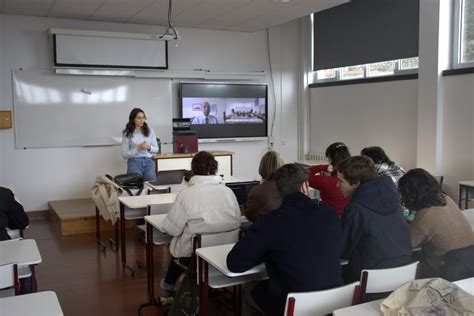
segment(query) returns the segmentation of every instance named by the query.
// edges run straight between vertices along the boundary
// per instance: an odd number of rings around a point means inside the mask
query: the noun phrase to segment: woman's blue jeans
[[[143,157],[144,158],[132,158],[128,159],[127,164],[127,173],[137,173],[143,176],[145,181],[152,181],[156,180],[156,175],[155,166],[153,161],[151,158],[147,158]]]

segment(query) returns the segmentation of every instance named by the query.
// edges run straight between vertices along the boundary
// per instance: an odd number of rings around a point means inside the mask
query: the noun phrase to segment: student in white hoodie
[[[240,208],[232,190],[225,186],[220,176],[216,176],[218,164],[213,155],[202,150],[194,156],[191,165],[193,176],[189,182],[189,186],[177,195],[175,203],[158,229],[174,237],[170,245],[170,252],[174,258],[178,258],[180,263],[187,266],[192,253],[192,237],[197,234],[225,232],[240,227]],[[175,284],[182,271],[174,262],[170,262],[165,278],[161,282],[161,298],[173,296]]]

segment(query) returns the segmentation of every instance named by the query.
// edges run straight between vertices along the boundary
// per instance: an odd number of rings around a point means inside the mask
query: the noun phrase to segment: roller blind
[[[325,69],[414,57],[418,56],[419,32],[419,0],[353,0],[349,3],[315,13],[314,18],[314,70]]]
[[[68,35],[54,34],[55,52],[55,66],[60,67],[96,67],[119,68],[156,69],[168,69],[167,42],[163,41],[131,38],[114,38],[90,36]]]

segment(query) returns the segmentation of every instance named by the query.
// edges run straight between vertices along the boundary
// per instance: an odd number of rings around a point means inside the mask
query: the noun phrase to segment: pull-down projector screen
[[[120,68],[143,69],[168,69],[167,46],[167,42],[154,39],[126,38],[58,34],[54,34],[54,61],[55,67],[81,67],[104,68]]]

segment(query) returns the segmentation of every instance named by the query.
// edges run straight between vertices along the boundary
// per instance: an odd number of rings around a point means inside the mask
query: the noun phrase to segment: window
[[[474,0],[456,0],[455,5],[455,25],[454,29],[455,35],[454,39],[453,68],[459,68],[474,67]]]
[[[315,71],[313,74],[313,83],[343,80],[347,80],[369,78],[416,73],[419,65],[419,57],[414,57],[410,58],[388,61],[361,65],[357,65],[338,68],[327,69]]]

